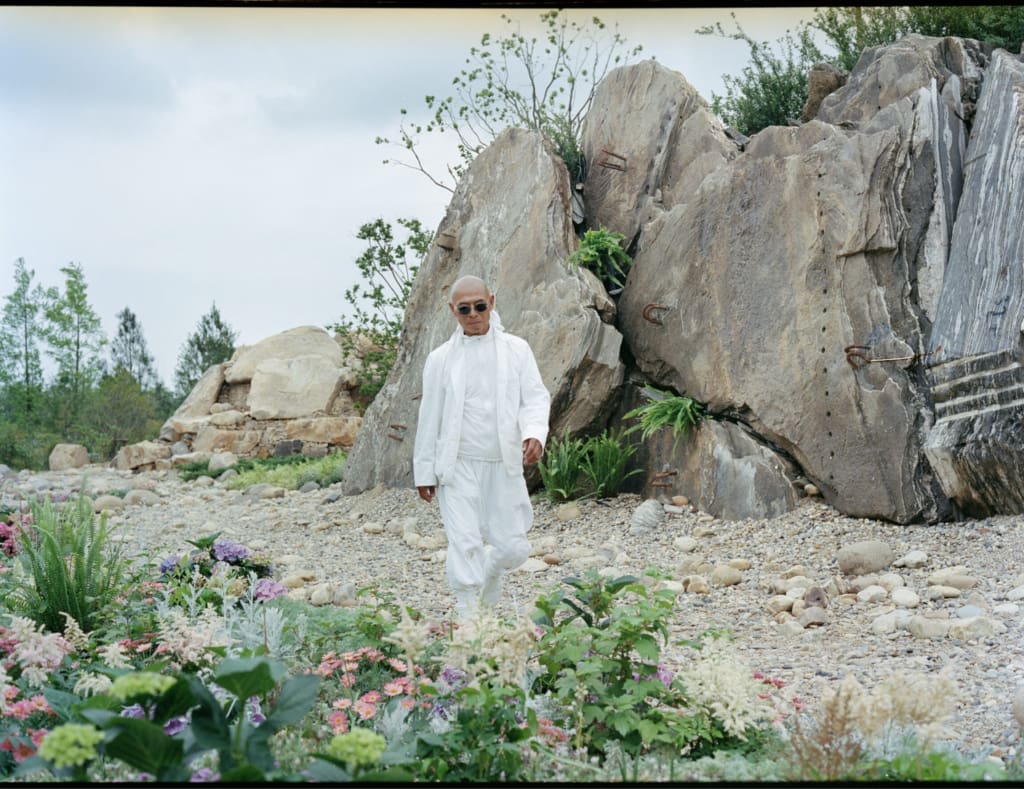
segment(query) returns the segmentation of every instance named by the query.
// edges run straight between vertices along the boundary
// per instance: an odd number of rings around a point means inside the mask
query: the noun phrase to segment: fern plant
[[[683,437],[705,417],[706,409],[703,404],[685,395],[677,395],[649,386],[644,391],[649,398],[648,402],[626,413],[623,419],[639,419],[638,424],[628,429],[626,435],[641,429],[641,438],[645,440],[662,428],[667,426],[671,428],[676,437],[676,441]]]
[[[126,565],[119,545],[111,542],[104,515],[97,520],[89,496],[80,495],[77,501],[58,506],[47,500],[35,501],[31,505],[32,525],[23,527],[19,532],[17,557],[30,583],[22,583],[7,593],[5,602],[9,610],[22,614],[52,632],[62,632],[66,626],[65,613],[71,616],[85,632],[94,631],[122,588]]]
[[[597,230],[587,230],[580,242],[578,249],[569,258],[569,264],[576,266],[583,266],[593,272],[608,289],[609,294],[616,295],[622,291],[632,260],[620,244],[625,235],[602,228]]]

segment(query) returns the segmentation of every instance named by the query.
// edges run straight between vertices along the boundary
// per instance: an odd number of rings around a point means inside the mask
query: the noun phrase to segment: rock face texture
[[[411,486],[413,449],[423,366],[428,353],[448,338],[457,325],[447,309],[450,287],[461,275],[472,274],[483,278],[496,296],[495,307],[507,331],[528,340],[533,350],[543,379],[552,396],[551,425],[555,434],[580,432],[607,419],[622,381],[621,336],[612,324],[616,308],[598,280],[586,270],[570,270],[565,262],[578,243],[572,226],[568,176],[565,166],[537,133],[512,128],[501,134],[473,163],[460,183],[437,233],[438,240],[422,264],[405,313],[405,329],[396,361],[385,385],[366,412],[364,422],[347,463],[343,488],[346,494],[358,493],[374,485]]]
[[[981,89],[966,159],[963,195],[953,231],[950,254],[931,343],[940,348],[929,371],[937,417],[924,449],[946,492],[964,510],[975,515],[1024,512],[1024,265],[1024,63],[1002,50],[995,52]]]

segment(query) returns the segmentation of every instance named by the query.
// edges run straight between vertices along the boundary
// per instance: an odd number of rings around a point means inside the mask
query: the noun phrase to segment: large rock
[[[538,133],[509,128],[478,156],[461,180],[437,234],[437,240],[420,268],[406,309],[403,335],[396,361],[383,388],[368,409],[347,464],[343,488],[346,494],[358,493],[381,483],[390,486],[412,486],[412,456],[425,356],[449,337],[457,325],[446,308],[452,283],[468,273],[482,277],[496,295],[496,307],[507,330],[531,343],[544,382],[552,396],[551,425],[554,434],[570,433],[603,421],[611,410],[624,370],[618,354],[622,336],[601,318],[610,319],[615,309],[598,281],[588,271],[567,269],[567,259],[578,243],[573,229],[567,170]]]
[[[967,157],[963,194],[954,226],[950,259],[930,343],[937,350],[929,372],[937,417],[924,449],[947,495],[968,515],[1024,513],[1024,267],[1024,149],[1021,120],[1024,115],[1024,67],[1019,58],[997,50],[982,87]]]
[[[156,467],[157,461],[169,459],[171,455],[170,447],[166,444],[154,441],[144,441],[139,443],[123,447],[116,455],[112,465],[119,470],[151,470]]]
[[[602,227],[625,234],[627,248],[654,207],[670,207],[687,200],[706,175],[738,154],[737,146],[728,139],[719,121],[710,113],[706,102],[681,74],[652,60],[610,71],[596,90],[582,130],[581,143],[589,167],[584,187],[586,225],[592,228]]]
[[[252,346],[243,346],[237,349],[230,360],[224,366],[224,380],[231,385],[253,380],[261,364],[268,361],[293,359],[303,357],[315,357],[334,368],[341,368],[344,362],[342,351],[338,343],[322,328],[315,326],[303,326],[279,333]]]
[[[256,420],[285,419],[325,415],[339,392],[339,376],[341,367],[328,364],[322,356],[307,355],[289,358],[268,358],[259,362],[251,380],[251,386],[247,401],[251,417]]]
[[[81,468],[89,463],[89,457],[88,450],[83,445],[62,443],[55,446],[48,457],[48,468],[52,471],[61,471],[71,469]]]
[[[949,506],[923,457],[922,445],[931,421],[929,392],[919,361],[925,350],[928,316],[917,299],[919,282],[940,278],[949,227],[958,193],[935,185],[952,183],[964,124],[945,102],[944,87],[930,71],[925,86],[918,80],[906,84],[907,95],[885,95],[890,105],[851,112],[862,121],[841,126],[814,120],[798,128],[770,127],[756,135],[741,156],[709,173],[689,201],[662,212],[644,227],[619,309],[622,330],[641,370],[655,383],[708,403],[711,410],[747,424],[761,441],[794,459],[831,504],[846,514],[904,522],[942,517]],[[848,85],[825,99],[819,118],[841,93],[854,91],[856,69]],[[872,364],[843,351],[856,344],[865,356],[895,361]],[[925,41],[922,60],[933,56]],[[930,39],[932,48],[945,46],[940,39]]]

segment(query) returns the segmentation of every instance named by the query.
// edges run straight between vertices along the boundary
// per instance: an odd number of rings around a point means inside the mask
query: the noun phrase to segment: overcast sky
[[[424,95],[443,94],[484,32],[503,37],[510,28],[499,17],[507,13],[526,31],[536,30],[542,9],[107,7],[1,6],[0,11],[0,297],[12,293],[14,261],[22,257],[43,286],[63,286],[61,267],[75,261],[83,266],[92,305],[112,338],[124,306],[136,313],[163,382],[171,386],[180,347],[213,302],[244,345],[300,325],[329,325],[347,311],[344,293],[358,275],[354,262],[366,246],[354,236],[365,221],[413,216],[435,231],[451,196],[412,170],[381,162],[399,151],[374,143],[376,136],[397,137],[401,108],[424,120]],[[706,100],[723,92],[722,74],[737,75],[749,59],[746,44],[693,32],[716,21],[733,30],[728,8],[596,8],[565,12],[584,23],[595,14],[649,56],[682,73]],[[813,8],[736,8],[738,22],[756,40],[774,42],[813,13]],[[435,165],[454,158],[451,145],[439,140],[425,151]]]

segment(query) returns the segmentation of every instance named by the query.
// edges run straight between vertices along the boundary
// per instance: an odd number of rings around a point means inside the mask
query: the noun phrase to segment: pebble
[[[978,528],[971,523],[899,524],[841,516],[820,497],[801,498],[796,509],[775,519],[730,521],[687,510],[667,518],[660,502],[658,528],[630,534],[631,519],[644,500],[632,493],[597,502],[572,502],[572,518],[541,496],[534,497],[534,525],[528,536],[537,553],[508,575],[498,613],[511,617],[527,611],[538,594],[549,592],[564,578],[593,570],[640,575],[650,566],[669,574],[665,587],[681,593],[669,624],[670,638],[661,658],[672,668],[682,668],[691,653],[679,644],[713,627],[728,631],[751,669],[785,682],[784,692],[812,705],[850,673],[868,689],[901,670],[927,674],[952,666],[962,701],[941,734],[962,753],[1012,755],[1022,748],[1015,714],[1024,718],[1024,578],[1019,559],[1024,553],[1024,515],[986,518],[987,538],[967,539]],[[121,537],[125,552],[151,562],[192,549],[188,542],[217,532],[267,553],[291,595],[308,600],[315,590],[325,605],[350,605],[349,591],[378,584],[434,622],[452,616],[454,602],[445,577],[445,538],[437,504],[422,502],[413,489],[374,488],[356,496],[343,496],[338,485],[306,494],[269,487],[246,493],[224,487],[225,470],[215,483],[205,476],[185,483],[174,470],[133,474],[98,465],[77,471],[9,474],[0,481],[0,504],[14,506],[35,490],[68,496],[84,485],[90,493],[110,496],[107,524]],[[852,556],[858,575],[873,579],[889,596],[874,602],[860,601],[849,577],[836,570],[841,550],[871,542],[878,551]],[[150,505],[128,505],[110,492],[149,490],[157,497]],[[741,582],[720,586],[709,581],[720,566],[740,575]],[[408,545],[413,534],[435,547]],[[798,601],[805,626],[790,612]]]

